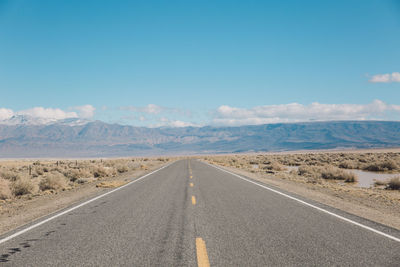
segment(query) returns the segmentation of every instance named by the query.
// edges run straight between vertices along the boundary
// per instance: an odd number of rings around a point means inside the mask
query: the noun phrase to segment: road
[[[44,224],[36,225],[40,220],[30,225],[31,229],[25,232],[26,227],[0,237],[0,266],[10,266],[208,266],[303,266],[399,266],[400,258],[400,233],[396,230],[350,215],[302,198],[308,205],[288,197],[260,186],[253,182],[245,180],[196,160],[192,159],[178,161],[137,181],[117,190],[56,217],[49,216]],[[328,212],[351,219],[347,222],[341,217],[336,217]],[[14,233],[14,238],[3,241]],[[319,210],[314,207],[324,208]]]

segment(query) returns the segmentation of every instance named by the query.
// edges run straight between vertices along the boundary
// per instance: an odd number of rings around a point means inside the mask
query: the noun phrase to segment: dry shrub
[[[353,161],[349,160],[346,160],[346,161],[339,163],[339,167],[341,168],[348,169],[357,169],[358,165]]]
[[[398,177],[394,177],[388,181],[387,186],[386,188],[392,190],[400,190],[400,176]]]
[[[263,168],[271,171],[282,171],[286,170],[285,166],[284,166],[278,162],[274,161],[270,162]]]
[[[75,182],[77,180],[81,178],[86,178],[93,177],[92,173],[87,169],[69,169],[71,170],[66,170],[64,173],[65,177],[67,177],[71,182]]]
[[[80,178],[76,180],[76,183],[80,184],[84,184],[88,182],[89,182],[90,179],[86,178]]]
[[[308,177],[317,178],[322,177],[320,178],[331,180],[343,180],[346,182],[355,182],[357,181],[357,177],[354,173],[345,171],[336,167],[330,166],[300,166],[298,170],[299,175]]]
[[[142,164],[140,167],[142,170],[148,170],[148,167],[147,166]]]
[[[19,179],[20,177],[21,176],[17,173],[13,171],[4,171],[0,173],[0,177],[7,180],[11,181],[15,181]]]
[[[393,160],[386,160],[386,161],[374,163],[368,165],[364,167],[364,170],[371,171],[379,172],[380,171],[390,171],[395,170],[399,167],[398,166]]]
[[[63,173],[65,177],[67,177],[70,181],[74,182],[78,179],[81,178],[79,170],[73,169],[69,169],[71,170],[68,170]]]
[[[80,178],[88,178],[93,177],[93,176],[89,169],[81,169],[79,170],[80,176]]]
[[[19,196],[33,193],[34,189],[34,186],[30,178],[26,176],[21,176],[21,177],[11,183],[11,190],[14,196]]]
[[[43,175],[44,173],[44,171],[42,167],[37,167],[36,170],[36,174],[39,175]]]
[[[322,168],[321,170],[321,174],[322,178],[327,179],[339,180],[343,180],[346,182],[353,182],[357,181],[357,176],[353,173],[344,171],[335,167],[334,167],[328,166],[330,167]]]
[[[56,190],[60,190],[66,188],[67,184],[67,180],[66,178],[63,174],[56,172],[52,172],[54,173],[50,173],[39,182],[39,186],[40,190],[44,191],[47,190],[52,190],[52,189]]]
[[[67,170],[63,172],[64,176],[68,178],[70,181],[74,182],[79,179],[82,178],[87,178],[92,177],[92,175],[88,170],[84,169],[67,169]]]
[[[7,180],[0,178],[0,198],[1,200],[10,199],[12,197],[12,193],[10,187],[10,182]]]
[[[129,168],[125,165],[118,165],[117,168],[118,173],[124,173],[129,171]]]
[[[95,178],[106,177],[110,174],[109,173],[107,169],[103,167],[97,167],[93,169],[93,175]]]
[[[301,176],[315,176],[317,167],[312,167],[305,165],[303,165],[298,168],[298,174]]]

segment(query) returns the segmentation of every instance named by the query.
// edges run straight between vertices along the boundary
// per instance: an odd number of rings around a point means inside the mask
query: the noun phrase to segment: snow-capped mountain
[[[51,118],[35,117],[27,115],[15,115],[10,118],[4,120],[0,120],[0,125],[25,125],[29,126],[38,125],[46,125],[57,124],[71,126],[75,126],[84,125],[91,121],[87,120],[78,118],[71,118],[58,120],[53,118]]]
[[[318,149],[389,147],[400,147],[400,122],[380,121],[343,121],[273,124],[233,127],[215,127],[211,126],[199,127],[159,128],[148,128],[106,123],[99,121],[88,122],[79,119],[53,120],[47,120],[18,116],[7,120],[8,125],[0,124],[0,158],[23,157],[97,157],[174,154],[222,153],[255,152]]]

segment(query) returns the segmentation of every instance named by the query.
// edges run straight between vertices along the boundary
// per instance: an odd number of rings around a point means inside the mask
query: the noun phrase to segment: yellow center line
[[[192,204],[195,205],[196,204],[196,200],[195,196],[192,196]]]
[[[209,267],[210,265],[206,247],[206,245],[203,239],[199,237],[197,237],[196,240],[196,245],[197,259],[197,263],[198,267]]]
[[[190,178],[192,179],[193,177],[191,174]]]
[[[193,187],[193,183],[190,183],[190,187]]]

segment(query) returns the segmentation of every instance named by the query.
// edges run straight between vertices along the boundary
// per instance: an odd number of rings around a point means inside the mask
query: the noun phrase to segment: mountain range
[[[106,123],[99,121],[88,121],[73,119],[33,123],[30,118],[19,117],[10,119],[6,122],[0,122],[0,158],[51,157],[103,157],[180,154],[197,154],[284,151],[296,150],[362,148],[393,147],[400,147],[400,122],[390,121],[339,121],[267,124],[263,125],[230,127],[216,127],[212,126],[198,127],[158,128],[148,128]]]

